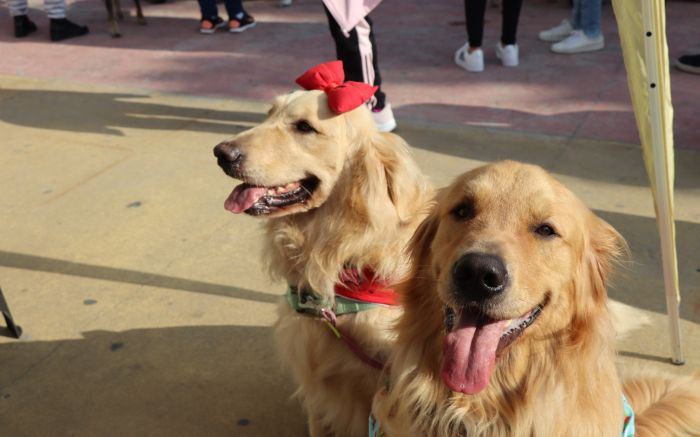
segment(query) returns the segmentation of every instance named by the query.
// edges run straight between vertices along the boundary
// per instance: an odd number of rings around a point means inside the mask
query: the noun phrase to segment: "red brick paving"
[[[487,70],[481,74],[470,74],[453,65],[453,53],[465,40],[461,0],[420,1],[416,0],[386,0],[374,14],[384,86],[398,118],[488,126],[498,129],[635,143],[639,142],[630,105],[616,26],[610,4],[603,7],[603,25],[607,46],[602,52],[566,56],[549,53],[548,45],[536,39],[537,32],[556,24],[568,14],[567,2],[547,0],[525,1],[519,29],[521,64],[517,69],[500,67],[492,50],[500,31],[499,9],[488,9],[485,40]],[[199,15],[195,1],[180,1],[157,5],[145,4],[148,26],[138,26],[132,17],[122,23],[123,39],[110,38],[101,0],[83,0],[71,3],[70,17],[91,27],[91,35],[61,43],[48,43],[46,20],[39,1],[31,13],[41,30],[23,41],[11,37],[11,26],[3,26],[0,36],[0,74],[82,82],[90,84],[113,84],[150,90],[263,101],[293,88],[293,79],[311,65],[334,57],[334,50],[319,0],[297,0],[291,8],[280,8],[272,1],[246,2],[246,7],[256,18],[259,26],[241,34],[218,33],[210,37],[196,33]],[[675,115],[676,146],[700,150],[700,76],[671,71]],[[667,3],[669,44],[672,60],[689,50],[700,49],[700,2],[675,1]],[[8,12],[0,11],[0,23],[11,24]]]

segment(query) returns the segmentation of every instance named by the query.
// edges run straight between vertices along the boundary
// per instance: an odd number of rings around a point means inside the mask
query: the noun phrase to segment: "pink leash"
[[[380,370],[384,369],[385,364],[366,354],[358,344],[348,335],[342,332],[338,326],[337,326],[335,313],[331,310],[323,307],[320,311],[322,319],[339,339],[343,340],[347,347],[361,360],[368,365],[376,369]]]

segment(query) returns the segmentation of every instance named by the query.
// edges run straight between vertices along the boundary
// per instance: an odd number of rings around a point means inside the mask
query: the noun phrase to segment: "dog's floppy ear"
[[[587,320],[606,306],[608,278],[616,263],[627,250],[627,246],[622,236],[609,224],[590,212],[585,226],[589,234],[584,236],[583,257],[575,287],[576,303],[578,318]]]
[[[436,202],[434,199],[430,204],[431,212],[418,227],[408,244],[408,250],[414,266],[414,270],[428,262],[430,255],[430,247],[439,227],[439,218],[435,206]]]
[[[408,254],[411,260],[411,271],[402,283],[397,286],[404,309],[404,316],[401,320],[398,330],[405,339],[413,339],[408,342],[425,337],[426,329],[438,332],[442,326],[442,314],[439,300],[434,297],[435,283],[434,273],[432,269],[432,260],[431,247],[438,231],[440,220],[434,202],[431,203],[432,211],[419,225],[407,246]],[[428,354],[436,357],[441,355],[437,354]],[[432,328],[426,327],[427,322]]]
[[[578,271],[573,284],[574,289],[573,316],[570,331],[573,335],[572,340],[576,343],[589,338],[587,333],[604,331],[609,328],[597,330],[591,328],[592,325],[607,320],[603,315],[607,314],[607,285],[609,277],[616,263],[626,251],[627,246],[623,238],[612,226],[589,211],[587,211],[588,216],[584,223],[588,234],[584,234],[583,248]]]
[[[408,222],[417,212],[415,206],[420,200],[426,190],[427,185],[421,172],[410,155],[408,146],[404,140],[398,136],[390,133],[376,133],[372,139],[373,144],[383,167],[389,198],[396,209],[400,222]]]
[[[589,264],[594,296],[595,300],[605,300],[607,295],[606,289],[609,276],[615,265],[628,250],[627,245],[623,237],[610,224],[595,215],[591,228],[590,243],[588,257]]]

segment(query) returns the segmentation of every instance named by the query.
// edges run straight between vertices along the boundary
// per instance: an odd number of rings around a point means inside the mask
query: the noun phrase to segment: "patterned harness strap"
[[[373,368],[381,370],[385,367],[384,363],[366,353],[350,335],[337,326],[337,317],[347,314],[356,313],[386,305],[398,305],[398,299],[394,290],[387,288],[379,282],[374,280],[374,274],[369,270],[365,270],[361,275],[357,269],[350,268],[344,270],[339,277],[340,281],[335,287],[335,303],[332,308],[311,291],[303,289],[300,291],[295,287],[289,284],[286,295],[287,301],[291,308],[300,313],[316,317],[323,321],[337,338],[343,341],[348,348],[362,361]]]

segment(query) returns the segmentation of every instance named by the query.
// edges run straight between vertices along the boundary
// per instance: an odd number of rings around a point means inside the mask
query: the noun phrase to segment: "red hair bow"
[[[351,111],[369,100],[375,93],[378,87],[359,82],[348,81],[344,83],[344,74],[342,61],[333,61],[321,64],[310,69],[296,79],[296,83],[307,90],[322,90],[327,94],[329,107],[334,113],[339,114]]]

